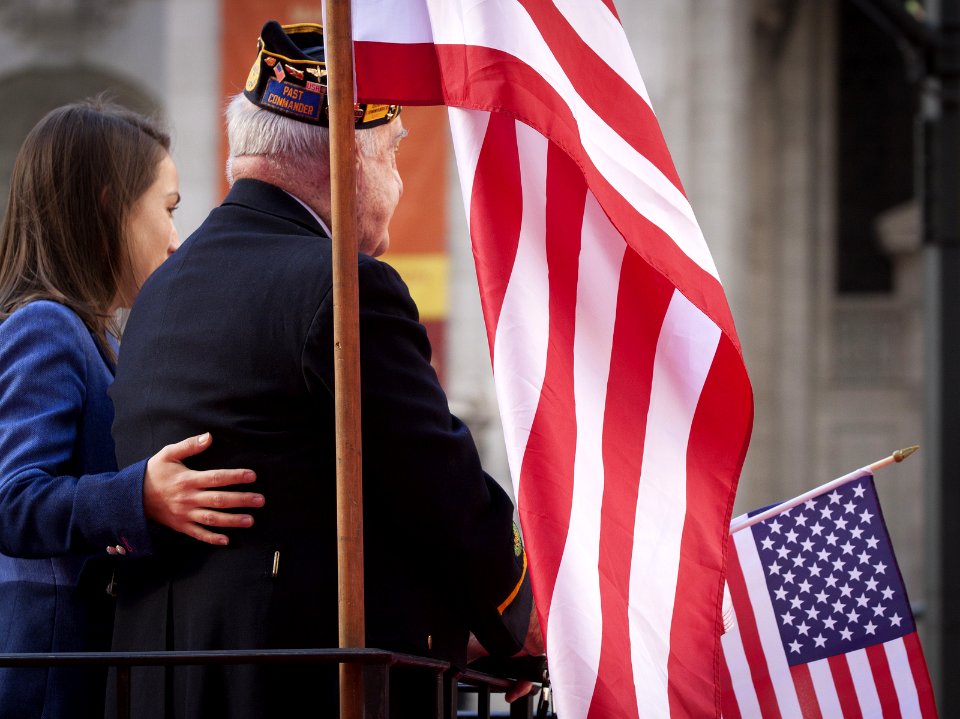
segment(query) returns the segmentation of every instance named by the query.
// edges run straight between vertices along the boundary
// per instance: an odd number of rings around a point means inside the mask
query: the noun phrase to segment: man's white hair
[[[253,104],[242,94],[238,94],[231,101],[226,110],[229,149],[228,172],[233,159],[244,156],[285,156],[289,158],[311,158],[328,156],[329,132],[327,128],[295,120],[261,108]],[[365,154],[374,154],[382,145],[386,135],[379,127],[356,132],[358,149]]]

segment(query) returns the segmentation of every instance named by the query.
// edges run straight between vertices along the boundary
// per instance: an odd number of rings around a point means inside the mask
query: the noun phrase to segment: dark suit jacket
[[[117,410],[114,433],[121,464],[195,432],[212,431],[213,445],[192,463],[198,467],[249,467],[258,473],[256,488],[267,497],[253,528],[232,531],[229,548],[211,547],[158,530],[156,558],[138,564],[120,583],[114,647],[122,649],[192,649],[337,646],[334,407],[331,241],[308,211],[284,191],[258,181],[240,180],[223,203],[143,287],[126,328],[117,377],[111,391]],[[532,603],[522,549],[514,537],[511,501],[482,470],[470,433],[450,411],[430,361],[430,345],[406,286],[390,266],[360,254],[359,261],[367,646],[395,649],[463,662],[468,629],[494,652],[511,654],[520,648]],[[135,716],[150,716],[165,697],[181,717],[284,715],[280,707],[328,697],[309,672],[199,668],[168,675],[165,696],[160,670],[134,685]],[[280,552],[278,576],[272,574],[275,552]]]
[[[113,378],[113,368],[80,318],[68,307],[49,301],[35,301],[19,309],[0,324],[0,648],[0,653],[102,651],[109,649],[113,605],[105,590],[110,574],[105,547],[121,544],[129,550],[149,550],[149,537],[142,502],[143,460],[118,473],[110,431],[114,413],[106,390]],[[0,668],[0,718],[65,717],[102,716],[105,672],[60,667],[29,669]]]

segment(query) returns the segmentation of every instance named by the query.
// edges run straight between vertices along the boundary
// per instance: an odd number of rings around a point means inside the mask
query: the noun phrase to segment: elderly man
[[[250,529],[233,531],[228,547],[198,547],[156,527],[158,550],[154,558],[130,561],[119,581],[114,647],[120,650],[334,647],[338,644],[335,508],[334,394],[329,161],[321,27],[268,23],[263,28],[257,57],[244,91],[227,108],[232,189],[223,203],[143,287],[126,329],[119,368],[111,394],[117,407],[114,431],[120,462],[147,455],[186,434],[210,429],[216,440],[195,465],[252,467],[266,501]],[[507,495],[482,470],[469,431],[450,411],[430,362],[430,346],[406,286],[394,270],[374,258],[388,249],[388,223],[403,191],[394,156],[405,133],[397,106],[359,105],[356,114],[361,361],[365,522],[367,645],[441,658],[462,666],[470,631],[491,654],[513,655],[537,632],[524,554]],[[332,716],[336,706],[336,672],[306,666],[147,668],[133,672],[134,717],[239,717],[292,716],[309,706],[313,716]],[[392,681],[393,716],[428,716],[433,695],[411,677]]]

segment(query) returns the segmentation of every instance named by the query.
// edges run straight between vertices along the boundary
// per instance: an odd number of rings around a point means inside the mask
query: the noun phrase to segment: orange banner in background
[[[391,247],[383,259],[395,267],[407,283],[417,304],[434,348],[434,365],[442,376],[445,319],[447,315],[448,279],[449,273],[446,247],[447,201],[447,170],[450,143],[445,107],[405,107],[401,117],[410,135],[403,141],[397,160],[404,183],[404,194],[390,227]],[[322,22],[322,3],[291,0],[276,0],[267,5],[258,0],[221,0],[221,111],[232,96],[242,91],[248,73],[256,57],[258,35],[265,21],[274,19],[284,24],[303,22]],[[227,156],[226,133],[221,134],[220,163],[224,168]],[[228,187],[224,178],[221,193],[226,194]]]

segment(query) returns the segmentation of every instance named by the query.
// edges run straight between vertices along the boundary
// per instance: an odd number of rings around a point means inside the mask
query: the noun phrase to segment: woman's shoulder
[[[67,324],[73,326],[83,326],[83,322],[77,313],[68,306],[52,300],[37,299],[30,302],[18,308],[4,321],[4,325],[10,322],[18,323],[33,322]]]
[[[90,336],[81,318],[71,309],[65,305],[49,300],[35,300],[15,310],[0,325],[0,337],[30,339],[46,344],[73,343],[86,341]]]

